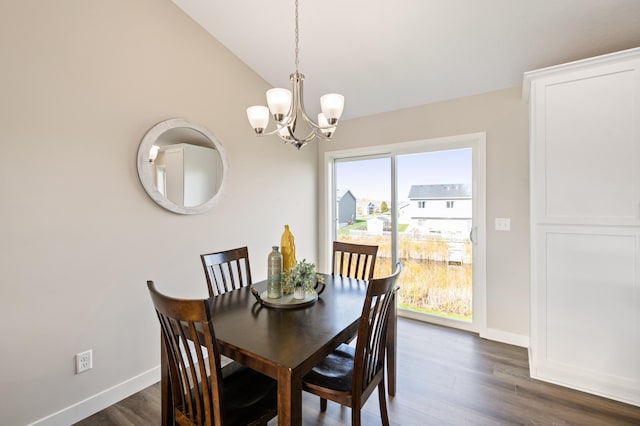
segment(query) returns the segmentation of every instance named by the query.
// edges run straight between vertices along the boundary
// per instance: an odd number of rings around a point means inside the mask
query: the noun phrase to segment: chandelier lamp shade
[[[298,0],[295,0],[295,72],[290,75],[292,90],[281,88],[274,88],[267,91],[266,96],[268,106],[252,106],[247,109],[247,117],[256,134],[260,136],[277,135],[286,143],[292,143],[298,149],[317,138],[328,140],[332,137],[344,108],[344,97],[339,94],[332,93],[321,96],[320,101],[321,110],[315,123],[306,113],[303,100],[303,87],[304,75],[298,71],[299,60],[298,55],[299,28],[298,19]],[[297,135],[296,130],[300,133],[299,123],[305,122],[303,136]],[[271,116],[274,120],[275,128],[267,130]]]

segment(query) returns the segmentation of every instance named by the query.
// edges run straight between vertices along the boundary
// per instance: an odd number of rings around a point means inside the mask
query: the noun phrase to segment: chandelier
[[[321,111],[316,122],[309,118],[304,108],[303,97],[303,87],[304,75],[298,71],[299,59],[299,47],[298,0],[295,0],[295,72],[289,75],[292,86],[292,91],[281,88],[275,88],[268,90],[266,94],[268,108],[264,106],[252,106],[247,109],[247,117],[257,136],[263,136],[276,134],[286,143],[292,143],[298,149],[317,138],[328,140],[332,137],[344,107],[344,99],[342,95],[333,93],[323,95],[320,99]],[[296,128],[301,119],[306,124],[310,132],[300,137],[296,135]],[[269,115],[274,117],[275,129],[271,131],[265,132],[269,124]]]

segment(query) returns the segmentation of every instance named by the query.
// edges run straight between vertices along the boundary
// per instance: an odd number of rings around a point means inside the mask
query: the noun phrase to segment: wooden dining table
[[[297,309],[280,309],[260,304],[252,293],[249,286],[210,298],[210,303],[216,337],[221,354],[277,380],[278,397],[278,425],[300,425],[302,421],[302,384],[304,375],[342,343],[348,341],[356,334],[366,292],[366,281],[324,274],[325,288],[314,303]],[[162,380],[163,406],[163,424],[172,423],[172,415],[170,407],[170,392],[166,380],[166,355],[163,350]],[[260,294],[266,289],[266,280],[253,285]],[[395,339],[394,325],[389,324],[389,337]],[[389,384],[395,383],[395,367]],[[396,347],[389,342],[388,348]]]

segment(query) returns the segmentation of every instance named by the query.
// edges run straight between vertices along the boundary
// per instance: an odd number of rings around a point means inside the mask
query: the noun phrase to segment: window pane
[[[472,283],[471,244],[469,237],[472,225],[472,149],[439,151],[397,156],[398,191],[398,257],[404,267],[400,279],[399,303],[401,308],[466,321],[472,321]]]
[[[336,213],[335,234],[338,241],[379,246],[374,276],[384,276],[391,273],[391,230],[395,223],[391,215],[391,162],[390,157],[382,158],[356,159],[336,161],[335,166],[336,198]]]

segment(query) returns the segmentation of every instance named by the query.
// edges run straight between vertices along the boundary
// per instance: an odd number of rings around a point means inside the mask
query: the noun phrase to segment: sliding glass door
[[[335,240],[380,246],[374,276],[383,276],[389,274],[395,261],[399,260],[404,265],[400,279],[399,306],[401,315],[476,331],[480,328],[476,309],[484,309],[484,238],[480,238],[478,228],[484,229],[484,137],[478,137],[408,145],[394,145],[387,151],[354,156],[335,153],[333,159],[333,224],[330,230]]]

